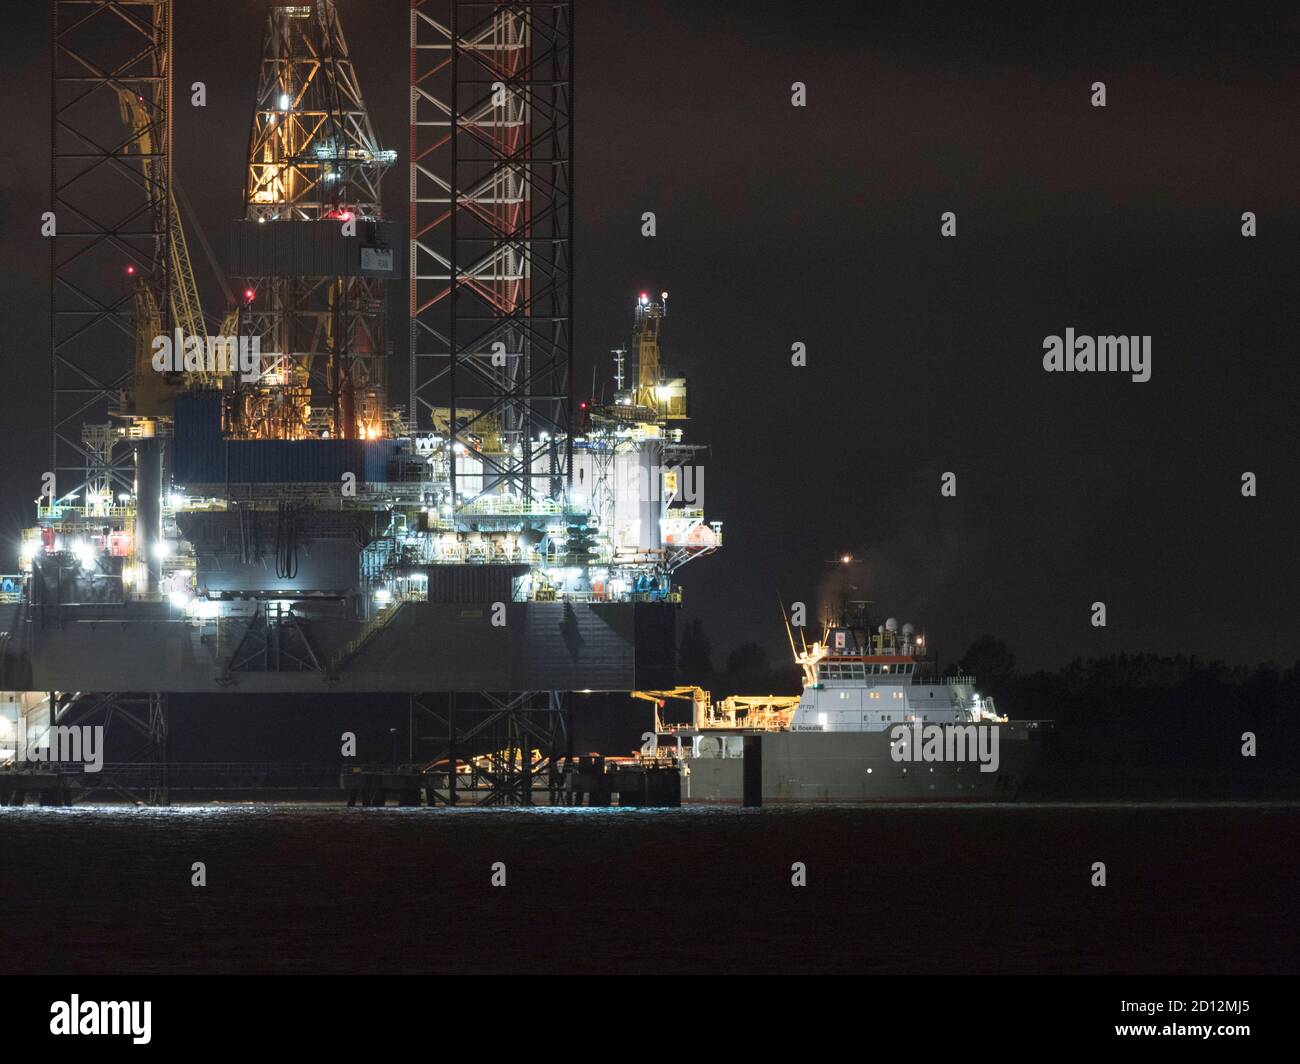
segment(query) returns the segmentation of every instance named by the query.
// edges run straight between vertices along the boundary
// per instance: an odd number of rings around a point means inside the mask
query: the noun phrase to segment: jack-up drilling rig
[[[159,706],[168,692],[400,692],[432,730],[433,749],[411,757],[427,764],[513,746],[490,786],[506,800],[530,801],[533,777],[554,771],[567,749],[567,692],[665,687],[672,682],[677,569],[721,545],[721,526],[703,513],[703,449],[685,442],[687,381],[662,370],[666,294],[635,299],[632,381],[617,371],[613,399],[573,403],[572,278],[572,3],[414,1],[412,5],[408,233],[385,213],[380,184],[399,158],[375,132],[333,0],[268,7],[240,215],[230,228],[226,272],[238,280],[235,306],[208,336],[172,185],[171,0],[55,0],[55,211],[54,447],[58,489],[40,501],[36,525],[23,535],[21,584],[0,662],[5,689],[40,693],[52,724],[88,692],[144,691]],[[389,405],[385,300],[403,282],[410,300],[409,406]],[[124,201],[100,191],[74,204],[86,142],[120,144],[103,176],[129,177],[131,227],[103,214]],[[87,294],[84,242],[127,281],[127,293]],[[108,106],[81,114],[88,70]],[[86,311],[108,340],[82,349]]]

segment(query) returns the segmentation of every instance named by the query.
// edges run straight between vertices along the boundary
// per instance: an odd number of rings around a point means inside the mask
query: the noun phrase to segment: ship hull
[[[1000,726],[997,770],[983,772],[978,762],[897,762],[892,758],[890,736],[885,732],[779,732],[761,735],[763,794],[764,803],[943,802],[1012,801],[1042,754],[1046,732],[1013,723]],[[734,756],[692,757],[683,759],[683,801],[693,803],[739,803],[743,797],[743,761],[739,734],[721,739],[721,753]]]

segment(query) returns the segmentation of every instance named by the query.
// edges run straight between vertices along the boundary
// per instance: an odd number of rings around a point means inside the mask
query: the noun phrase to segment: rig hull
[[[999,757],[996,771],[982,772],[979,762],[896,762],[892,756],[889,732],[774,732],[761,735],[763,802],[802,803],[1012,801],[1040,758],[1049,731],[1035,725],[1010,722],[999,727]],[[684,756],[683,801],[691,803],[739,803],[743,796],[744,758],[740,755],[741,734],[717,735],[719,756]]]
[[[164,603],[57,604],[33,608],[17,603],[0,612],[0,673],[0,690],[294,693],[413,693],[443,691],[624,690],[672,676],[675,606],[658,603],[506,603],[503,624],[493,625],[493,604],[402,602],[377,624],[350,617],[343,602],[298,601],[292,614],[251,613],[254,603],[242,603],[246,615],[196,622]]]

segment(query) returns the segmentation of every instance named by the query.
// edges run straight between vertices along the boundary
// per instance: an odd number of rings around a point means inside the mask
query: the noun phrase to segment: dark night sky
[[[1131,5],[731,4],[644,1],[577,5],[577,326],[581,387],[629,335],[633,294],[644,287],[671,292],[665,359],[692,379],[692,440],[712,444],[704,504],[724,525],[727,547],[681,571],[691,615],[703,618],[718,658],[746,639],[783,648],[775,595],[815,602],[831,556],[850,549],[863,559],[864,594],[883,612],[925,625],[946,658],[986,631],[1002,636],[1031,668],[1119,650],[1179,651],[1246,662],[1296,660],[1296,359],[1300,226],[1298,11],[1225,4],[1215,15],[1181,3]],[[9,568],[45,463],[48,251],[37,230],[48,199],[47,5],[6,5],[2,255],[7,279],[0,343],[5,369],[0,565]],[[238,208],[265,3],[177,1],[177,172],[215,244]],[[406,157],[406,4],[399,0],[340,0],[344,26],[381,140]],[[1083,334],[1151,334],[1154,375],[1143,385],[1116,374],[1048,375],[1041,369],[1042,338],[1071,326]],[[405,170],[400,164],[384,185],[391,214],[404,218]],[[220,310],[219,291],[193,246],[209,309]],[[191,110],[184,86],[204,79],[210,106]],[[1088,625],[1093,600],[1108,603],[1109,628]],[[939,215],[957,212],[958,238],[940,239]],[[1259,475],[1259,498],[1241,498],[1242,471]],[[808,83],[809,107],[790,107],[792,81]],[[958,473],[957,498],[939,497],[942,471]],[[1259,237],[1239,235],[1243,210],[1258,213]],[[638,235],[644,210],[657,212],[659,236]],[[1089,106],[1089,85],[1106,82],[1108,107]],[[808,367],[789,366],[792,342],[808,344]]]

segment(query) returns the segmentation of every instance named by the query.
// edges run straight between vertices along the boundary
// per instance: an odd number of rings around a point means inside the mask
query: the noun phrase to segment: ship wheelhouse
[[[795,656],[804,674],[804,691],[790,724],[791,731],[883,731],[898,724],[914,722],[956,723],[992,717],[991,700],[982,700],[975,691],[973,676],[938,677],[925,645],[925,638],[910,625],[899,626],[892,618],[871,634],[846,625],[830,625],[821,639]]]

